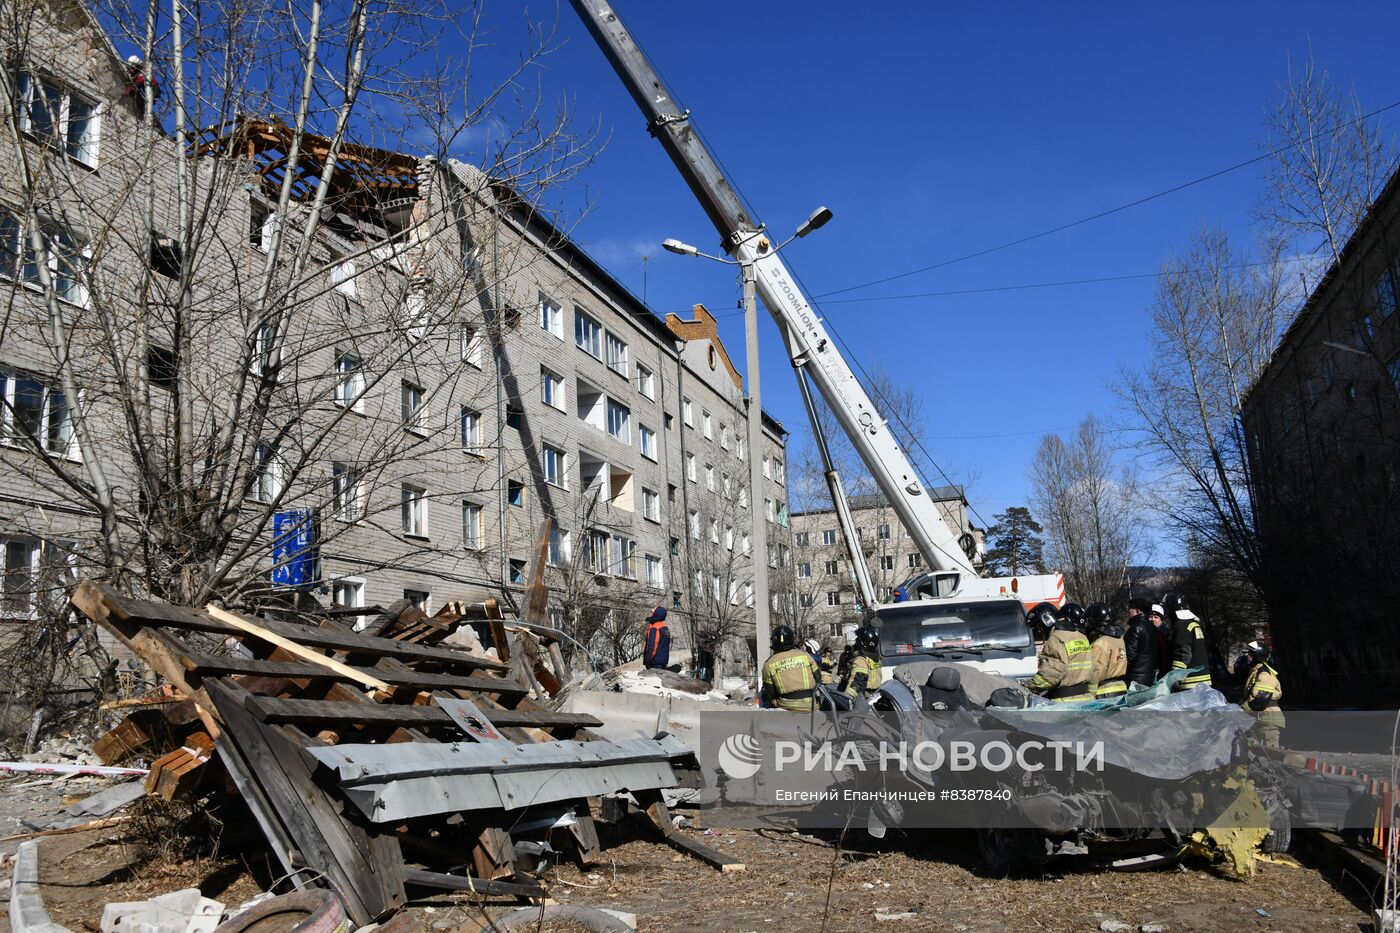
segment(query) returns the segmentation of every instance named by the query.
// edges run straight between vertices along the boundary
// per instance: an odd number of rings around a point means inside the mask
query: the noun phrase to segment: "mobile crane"
[[[785,342],[812,425],[863,604],[881,630],[881,643],[886,663],[933,658],[972,662],[1008,676],[1025,677],[1035,673],[1035,648],[1024,621],[1024,609],[1046,600],[1058,606],[1065,600],[1062,574],[1049,574],[1002,578],[981,578],[875,406],[774,247],[694,128],[689,111],[681,109],[610,3],[600,0],[571,0],[575,8],[648,121],[649,132],[658,139],[722,237],[724,251],[746,269]],[[910,600],[880,606],[877,602],[837,472],[833,468],[807,383],[815,385],[930,569],[900,585]],[[800,236],[829,219],[830,212],[821,207],[798,232]]]

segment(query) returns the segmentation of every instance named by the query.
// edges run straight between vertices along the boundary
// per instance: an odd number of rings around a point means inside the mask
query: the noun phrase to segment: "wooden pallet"
[[[368,628],[390,636],[352,632],[329,620],[318,627],[240,616],[212,607],[192,609],[125,597],[108,587],[84,580],[71,596],[74,607],[111,632],[190,700],[223,768],[246,802],[283,867],[300,885],[322,877],[340,895],[357,927],[389,915],[406,903],[405,884],[517,896],[540,893],[532,879],[517,877],[510,828],[528,821],[528,810],[468,810],[440,818],[419,818],[396,825],[367,822],[306,750],[322,745],[460,742],[468,740],[454,720],[435,701],[437,697],[470,700],[511,743],[596,738],[588,729],[602,724],[591,716],[553,712],[534,703],[503,662],[436,645],[463,613],[430,619],[403,603],[392,608]],[[586,799],[555,804],[553,810],[572,807],[576,823],[565,832],[551,832],[550,843],[587,865],[598,858],[597,836]],[[172,775],[161,785],[176,789],[201,784],[194,765],[177,754],[171,757]],[[669,835],[670,818],[656,791],[638,798],[660,830]]]

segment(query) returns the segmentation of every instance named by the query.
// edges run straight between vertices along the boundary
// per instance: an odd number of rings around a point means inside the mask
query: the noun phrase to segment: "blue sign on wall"
[[[298,588],[310,586],[318,581],[317,567],[318,557],[316,513],[310,509],[293,509],[276,512],[273,517],[273,543],[272,548],[273,568],[271,578],[275,586]]]

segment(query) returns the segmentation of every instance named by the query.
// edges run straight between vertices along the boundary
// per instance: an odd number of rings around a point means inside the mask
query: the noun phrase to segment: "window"
[[[479,329],[471,324],[461,323],[458,329],[458,349],[461,360],[471,366],[480,369],[482,365],[482,341]]]
[[[752,609],[754,605],[754,586],[750,583],[744,583],[745,601],[745,606]]]
[[[597,359],[602,360],[602,337],[603,331],[600,323],[583,311],[575,309],[575,337],[577,346]]]
[[[880,557],[880,569],[884,571],[893,571],[894,569],[895,559],[893,555],[885,555]]]
[[[832,529],[827,529],[822,531],[822,545],[834,545],[837,541],[837,532]]]
[[[150,343],[147,348],[146,363],[146,374],[151,386],[173,392],[178,383],[179,366],[173,349]]]
[[[749,500],[748,488],[745,486],[740,486],[738,499],[740,508],[748,508]]]
[[[547,561],[550,566],[557,567],[564,567],[570,559],[569,532],[561,529],[556,525],[551,525],[547,556]]]
[[[662,562],[659,557],[651,555],[645,555],[645,581],[647,585],[660,588],[664,585]]]
[[[567,456],[566,451],[544,444],[542,462],[545,482],[558,487],[564,488],[567,483]]]
[[[629,374],[629,349],[627,344],[611,333],[607,333],[605,338],[606,362],[607,367],[626,378]]]
[[[630,408],[610,399],[607,403],[607,431],[613,437],[626,444],[630,444]]]
[[[355,277],[357,273],[355,262],[351,259],[343,258],[332,262],[330,276],[332,284],[336,292],[347,297],[355,298],[357,294]]]
[[[704,597],[704,588],[703,575],[701,571],[695,571],[693,575],[693,591],[695,596],[700,597]]]
[[[422,430],[424,426],[424,388],[404,379],[401,384],[401,412],[403,424],[406,429],[417,432]]]
[[[738,605],[738,593],[739,583],[735,580],[730,580],[727,587],[728,593],[728,600],[731,605]]]
[[[642,455],[654,461],[657,460],[656,437],[655,432],[645,426],[640,426],[639,428],[641,449]]]
[[[251,247],[263,252],[269,251],[276,217],[276,213],[260,202],[250,199],[249,235],[249,243]]]
[[[721,601],[721,580],[719,574],[712,574],[711,579],[711,590],[714,603],[717,604]]]
[[[693,408],[691,400],[686,397],[682,397],[682,419],[684,424],[688,427],[693,427]]]
[[[509,575],[511,584],[521,585],[526,582],[526,560],[511,558],[509,562]]]
[[[76,94],[65,91],[49,79],[21,71],[17,76],[17,99],[16,113],[21,130],[54,147],[59,148],[84,165],[95,166],[97,162],[99,135],[99,120],[96,104]]]
[[[519,508],[524,508],[524,493],[525,489],[523,481],[511,479],[507,481],[507,503],[511,506]]]
[[[671,536],[669,540],[669,545],[670,553],[674,556],[679,556],[679,537]]]
[[[713,464],[705,464],[705,483],[707,490],[713,492],[715,489],[715,474]]]
[[[40,570],[41,547],[37,540],[10,538],[0,538],[0,547],[4,553],[3,576],[0,576],[0,610],[7,614],[30,614],[35,608]]]
[[[610,556],[612,573],[616,576],[628,579],[636,579],[636,544],[634,540],[620,535],[612,535],[610,541]]]
[[[776,514],[775,501],[769,497],[764,497],[764,512],[766,520],[770,522],[776,521]]]
[[[804,593],[799,596],[799,605],[803,608],[810,608],[814,606],[814,595]]]
[[[481,413],[462,405],[460,412],[460,438],[462,449],[467,452],[475,454],[479,453],[482,444],[481,429]]]
[[[676,498],[677,488],[675,484],[668,483],[667,488],[668,502],[674,503]]]
[[[561,340],[564,338],[562,319],[562,307],[557,303],[542,293],[539,296],[539,316],[541,328],[553,336]]]
[[[731,475],[727,472],[721,473],[721,490],[724,497],[732,500],[733,496]]]
[[[748,555],[751,550],[751,542],[749,534],[746,532],[741,535],[741,550],[744,555]]]
[[[665,430],[673,430],[674,426],[674,419],[671,413],[663,413],[664,425]]]
[[[712,438],[712,415],[707,411],[702,411],[702,433],[707,440]]]
[[[796,546],[803,547],[809,546],[809,533],[805,531],[794,533],[794,542]]]
[[[826,592],[826,604],[829,606],[841,606],[841,595],[839,591]]]
[[[797,564],[797,576],[800,578],[810,578],[812,575],[812,568],[810,562],[802,562]]]
[[[563,378],[546,368],[541,368],[542,400],[544,404],[562,411],[565,407],[565,394]]]
[[[920,554],[914,553],[908,555],[908,565],[910,569],[915,569],[921,566],[922,558]]]
[[[646,519],[655,522],[660,522],[660,498],[658,493],[652,489],[643,488],[642,492],[643,496],[643,514]]]
[[[150,235],[149,254],[149,265],[152,270],[168,278],[179,279],[183,265],[181,244],[173,238],[152,231]]]
[[[278,325],[274,322],[264,322],[258,326],[254,336],[253,352],[250,370],[253,374],[269,379],[274,378],[280,358],[277,350],[278,336]]]
[[[53,290],[57,297],[71,303],[86,307],[88,298],[86,274],[89,255],[85,243],[61,225],[50,225],[41,230],[39,251],[34,249],[29,232],[14,215],[0,212],[0,274],[36,287],[42,287],[41,268],[47,270]]]
[[[482,545],[482,509],[479,505],[465,501],[462,506],[463,528],[463,546],[470,550],[479,550]]]
[[[732,525],[726,524],[724,529],[723,542],[726,550],[732,551],[734,548],[734,529]]]
[[[403,534],[411,536],[428,537],[426,490],[423,486],[406,483],[401,485],[401,518]]]
[[[772,479],[772,464],[770,458],[765,455],[762,459],[762,473],[765,479]]]
[[[333,392],[334,404],[359,412],[363,412],[363,395],[365,388],[365,377],[362,359],[355,353],[338,350],[335,355],[335,370],[337,378]]]
[[[737,440],[736,447],[736,456],[741,461],[745,459],[746,445],[745,437],[744,439],[741,435]]]
[[[779,458],[773,458],[773,478],[779,484],[785,484],[785,469],[783,461]]]
[[[1377,281],[1374,290],[1377,308],[1383,320],[1388,318],[1395,312],[1397,305],[1397,283],[1394,268],[1387,268]]]
[[[730,438],[729,427],[723,423],[720,424],[720,444],[721,448],[726,450],[729,449],[730,443]]]
[[[649,400],[655,400],[655,378],[653,372],[643,364],[639,363],[636,365],[637,379],[637,386],[640,393]]]
[[[255,446],[253,468],[250,487],[250,498],[263,503],[271,503],[282,493],[282,474],[280,458],[271,444],[260,443]]]
[[[506,407],[505,420],[505,424],[507,428],[518,431],[522,429],[524,421],[524,412],[520,405],[516,402],[508,402]]]
[[[788,507],[786,502],[779,500],[777,503],[776,511],[777,523],[783,527],[788,527]]]
[[[692,509],[688,511],[688,528],[691,539],[699,540],[700,536],[700,519],[698,510]]]
[[[719,544],[719,525],[717,519],[711,518],[708,523],[708,532],[710,543]]]
[[[696,464],[696,459],[694,453],[686,453],[686,475],[688,480],[693,483],[697,481]]]
[[[889,540],[891,536],[890,524],[886,523],[878,524],[877,531],[877,540]]]
[[[346,522],[358,522],[363,515],[362,498],[362,476],[360,471],[349,464],[334,462],[332,466],[332,485],[334,512],[337,519]]]
[[[332,583],[332,601],[335,606],[350,609],[364,608],[364,581],[356,578],[341,578]],[[356,618],[357,624],[360,619]]]
[[[72,422],[72,414],[65,395],[59,388],[32,378],[12,373],[0,372],[0,432],[0,442],[11,444],[36,443],[49,453],[65,457],[77,457],[78,453]]]
[[[839,574],[839,561],[835,560],[829,560],[825,562],[824,571],[827,576],[834,576]]]

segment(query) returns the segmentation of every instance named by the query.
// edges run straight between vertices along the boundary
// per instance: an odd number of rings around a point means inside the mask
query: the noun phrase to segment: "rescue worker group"
[[[1158,604],[1141,599],[1130,600],[1126,625],[1118,623],[1109,605],[1065,603],[1060,609],[1043,602],[1028,612],[1027,622],[1040,646],[1037,673],[1024,686],[1053,703],[1108,699],[1126,693],[1130,684],[1150,686],[1173,671],[1187,672],[1172,688],[1180,692],[1211,684],[1207,644],[1201,622],[1181,593],[1168,592]],[[797,712],[811,712],[820,689],[841,708],[878,689],[883,679],[878,631],[867,623],[857,629],[854,641],[834,661],[814,637],[798,646],[793,628],[781,623],[771,631],[771,654],[760,672],[759,706]],[[1277,748],[1284,723],[1280,703],[1284,691],[1269,648],[1254,640],[1236,663],[1234,674],[1244,679],[1241,706],[1256,715],[1260,740]],[[658,606],[647,620],[642,659],[646,667],[665,667],[669,660],[669,638],[665,608]]]

